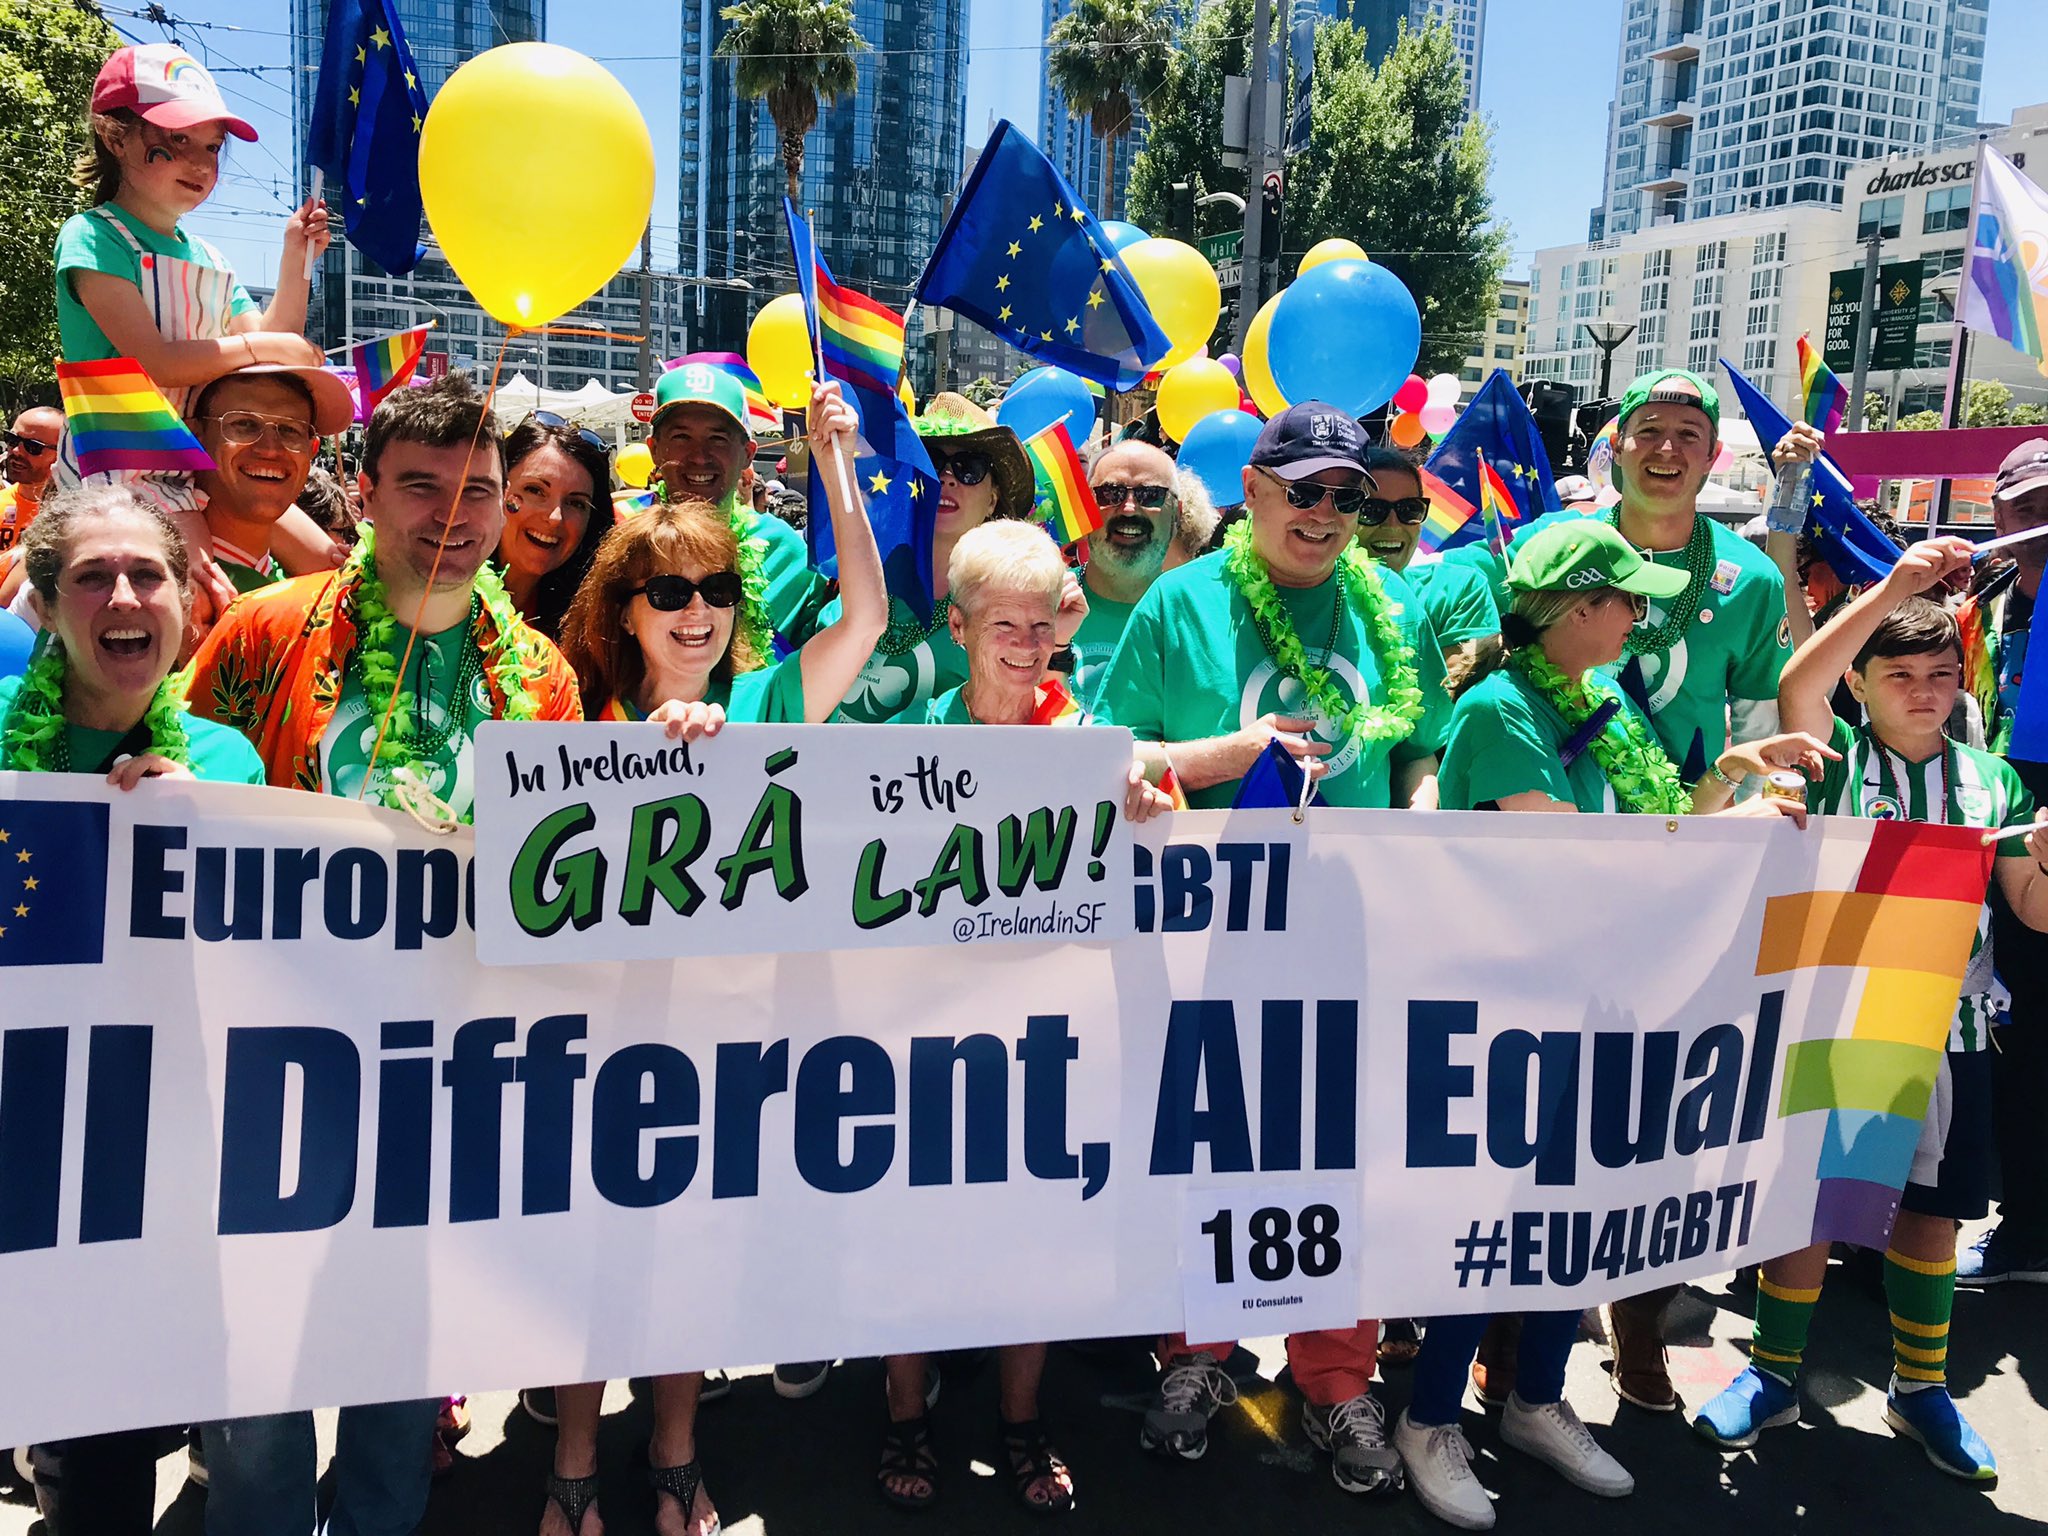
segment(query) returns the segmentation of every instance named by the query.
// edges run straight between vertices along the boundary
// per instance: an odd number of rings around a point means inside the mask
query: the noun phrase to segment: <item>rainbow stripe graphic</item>
[[[1439,553],[1475,515],[1477,509],[1439,477],[1425,468],[1417,468],[1429,509],[1418,540],[1418,548],[1425,553]]]
[[[124,471],[194,472],[212,469],[215,465],[158,388],[134,359],[117,358],[90,362],[56,364],[56,372],[73,448],[81,476]]]
[[[425,350],[426,337],[432,325],[422,325],[352,347],[352,358],[357,376],[363,419],[367,420],[384,398],[409,380]]]
[[[660,498],[654,489],[625,487],[612,493],[614,521],[622,521],[637,513],[650,510],[659,504]]]
[[[1805,421],[1825,434],[1832,434],[1838,430],[1845,414],[1848,397],[1847,389],[1825,363],[1818,351],[1812,347],[1807,335],[1801,334],[1796,345],[1802,393],[1802,416]]]
[[[1860,1002],[1848,1036],[1795,1041],[1787,1046],[1779,1117],[1822,1111],[1828,1116],[1820,1157],[1812,1238],[1882,1246],[1894,1220],[1970,957],[1994,856],[1977,829],[1901,821],[1872,822],[1870,842],[1853,890],[1801,892],[1767,899],[1756,968],[1760,978],[1813,967],[1859,968],[1866,971]]]
[[[1064,547],[1079,542],[1103,525],[1102,515],[1075,449],[1063,423],[1055,423],[1024,443],[1039,481],[1052,502],[1054,539]]]
[[[2004,157],[1985,147],[1981,152],[1978,173],[1976,226],[1961,301],[1961,319],[1972,329],[1991,332],[2034,359],[2043,373],[2048,375],[2048,349],[2044,349],[2044,335],[2048,335],[2048,195],[2032,183]]]
[[[1520,520],[1520,512],[1513,496],[1492,464],[1482,459],[1480,463],[1481,483],[1481,511],[1487,530],[1488,539],[1494,548],[1505,553],[1509,537],[1508,530]]]
[[[836,283],[819,262],[816,269],[817,317],[826,373],[853,386],[893,397],[896,393],[903,360],[906,327],[902,318],[882,303]]]
[[[1079,725],[1087,723],[1087,718],[1063,681],[1055,676],[1041,685],[1040,698],[1027,723],[1033,725]]]

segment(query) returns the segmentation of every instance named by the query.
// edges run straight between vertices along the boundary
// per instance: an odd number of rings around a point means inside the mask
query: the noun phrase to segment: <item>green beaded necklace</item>
[[[899,619],[895,617],[896,604],[892,602],[892,614],[878,647],[880,653],[892,659],[905,655],[927,640],[946,624],[951,602],[949,594],[936,599],[930,621],[920,625],[913,617]]]
[[[1630,633],[1626,643],[1627,655],[1639,656],[1665,653],[1679,641],[1696,618],[1714,568],[1712,532],[1709,518],[1696,512],[1692,532],[1682,552],[1688,576],[1687,586],[1667,612],[1666,619],[1654,626],[1637,625]],[[1605,513],[1606,521],[1620,532],[1619,506]]]

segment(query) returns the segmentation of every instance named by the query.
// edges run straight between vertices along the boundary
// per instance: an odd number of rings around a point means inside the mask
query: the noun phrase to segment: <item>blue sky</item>
[[[1584,239],[1588,211],[1599,195],[1608,101],[1611,96],[1623,0],[1490,0],[1480,106],[1493,123],[1495,209],[1512,231],[1511,273],[1522,274],[1535,249]],[[290,196],[289,23],[285,0],[190,0],[166,7],[175,15],[213,26],[186,28],[181,39],[211,63],[256,68],[257,73],[222,72],[221,84],[264,136],[260,146],[234,146],[229,178],[195,225],[254,282],[274,280],[278,223]],[[602,59],[632,92],[648,119],[658,166],[653,230],[657,265],[675,260],[679,0],[604,0],[599,6],[554,0],[551,39]],[[1041,7],[1033,0],[971,0],[968,143],[980,143],[991,111],[1035,132]],[[2039,0],[1992,0],[1982,110],[1988,120],[2003,120],[2017,106],[2048,98],[2038,61],[2048,56],[2048,5]],[[145,41],[163,35],[150,23],[121,21]]]

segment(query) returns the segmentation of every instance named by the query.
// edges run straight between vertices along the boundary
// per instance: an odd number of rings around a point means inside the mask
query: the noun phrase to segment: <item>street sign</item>
[[[1199,249],[1205,260],[1220,268],[1224,262],[1237,260],[1241,254],[1243,231],[1239,228],[1201,238],[1197,243]]]
[[[654,416],[656,400],[653,393],[643,391],[635,394],[630,403],[631,414],[636,422],[643,424],[651,422]]]
[[[1217,274],[1220,289],[1225,292],[1231,292],[1240,289],[1242,285],[1242,261],[1234,258],[1217,264],[1215,269]]]
[[[1913,367],[1919,321],[1921,266],[1918,261],[1883,263],[1878,270],[1878,296],[1873,322],[1869,367],[1875,371]],[[1829,285],[1823,353],[1828,368],[1846,376],[1854,369],[1858,320],[1863,290],[1863,269],[1859,267],[1832,272]]]

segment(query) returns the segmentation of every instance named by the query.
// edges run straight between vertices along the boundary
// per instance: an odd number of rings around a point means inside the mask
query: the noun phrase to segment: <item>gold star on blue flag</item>
[[[329,0],[324,48],[308,135],[306,162],[324,174],[341,209],[348,239],[389,274],[410,273],[425,251],[419,241],[422,213],[418,174],[418,143],[429,106],[391,0]]]

